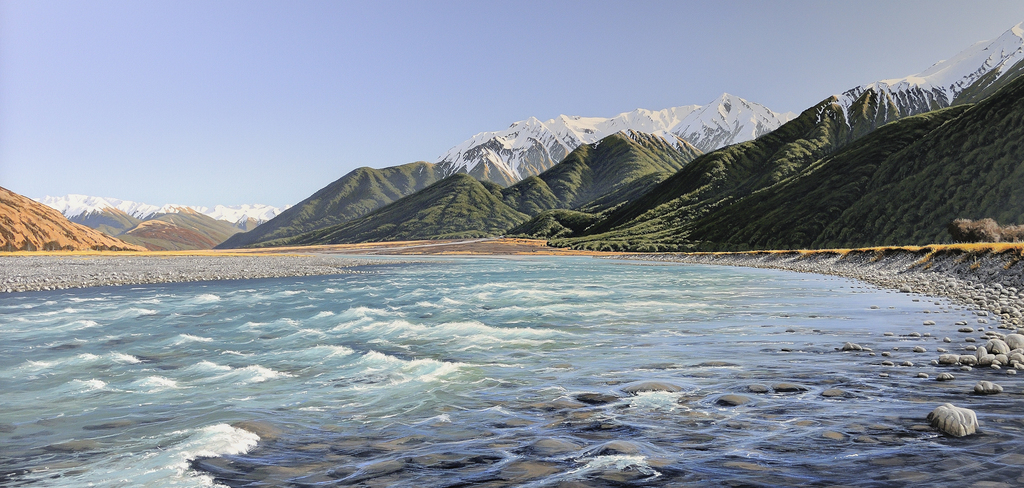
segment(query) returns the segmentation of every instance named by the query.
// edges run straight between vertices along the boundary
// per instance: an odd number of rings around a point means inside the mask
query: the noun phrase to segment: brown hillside
[[[219,243],[194,230],[160,220],[149,220],[141,223],[133,229],[127,231],[124,235],[135,240],[150,250],[158,251],[173,250],[209,249]]]
[[[145,250],[108,236],[82,225],[71,222],[56,210],[23,196],[0,187],[0,250],[7,251],[29,250]]]

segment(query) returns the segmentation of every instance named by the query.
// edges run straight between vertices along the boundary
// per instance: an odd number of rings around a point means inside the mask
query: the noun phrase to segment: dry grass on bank
[[[335,245],[302,246],[250,249],[215,250],[165,251],[30,251],[0,252],[0,256],[61,256],[76,257],[99,256],[153,256],[157,257],[198,256],[306,255],[315,254],[378,255],[574,255],[597,256],[623,254],[610,252],[582,251],[549,247],[544,240],[503,238],[480,240],[428,240],[381,242]]]

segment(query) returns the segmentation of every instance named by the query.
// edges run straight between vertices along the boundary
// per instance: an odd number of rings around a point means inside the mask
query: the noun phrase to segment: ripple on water
[[[0,465],[17,471],[15,483],[73,486],[115,484],[124,479],[156,486],[339,484],[438,486],[453,484],[641,486],[779,484],[925,485],[1015,482],[1024,472],[1024,447],[1008,440],[1024,435],[1015,395],[985,397],[969,394],[975,379],[992,379],[1011,392],[1024,388],[1023,378],[977,368],[948,383],[933,381],[940,369],[910,350],[918,343],[933,352],[940,338],[907,336],[920,328],[922,306],[907,296],[868,290],[852,295],[825,279],[770,271],[676,266],[642,267],[587,260],[530,259],[520,261],[466,260],[461,264],[399,266],[385,274],[303,281],[301,292],[288,280],[212,283],[138,308],[153,289],[102,295],[103,300],[4,301],[4,340],[0,344],[0,384],[6,413],[0,425]],[[923,423],[929,410],[951,399],[978,412],[983,432],[961,440],[939,436]],[[848,340],[891,354],[896,365],[880,378],[880,357],[834,351]],[[630,392],[638,384],[655,381],[680,386],[683,390]],[[220,298],[202,305],[195,301],[207,295]],[[843,396],[822,395],[828,389],[841,389]]]

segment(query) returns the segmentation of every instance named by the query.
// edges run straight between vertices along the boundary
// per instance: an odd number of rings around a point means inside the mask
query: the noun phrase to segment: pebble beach
[[[340,259],[322,256],[270,255],[246,256],[8,256],[0,257],[0,292],[48,291],[99,286],[115,286],[183,282],[209,281],[325,275],[355,273],[358,266],[380,264],[381,260],[363,259]]]

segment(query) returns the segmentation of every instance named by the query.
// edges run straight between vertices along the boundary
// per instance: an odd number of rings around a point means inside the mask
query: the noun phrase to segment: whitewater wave
[[[196,303],[212,303],[221,301],[221,297],[217,295],[213,294],[201,294],[192,299]]]
[[[185,369],[186,372],[205,377],[196,380],[204,383],[227,382],[242,384],[260,383],[274,379],[295,376],[288,373],[278,371],[259,365],[253,365],[237,368],[225,365],[221,365],[205,360]]]

